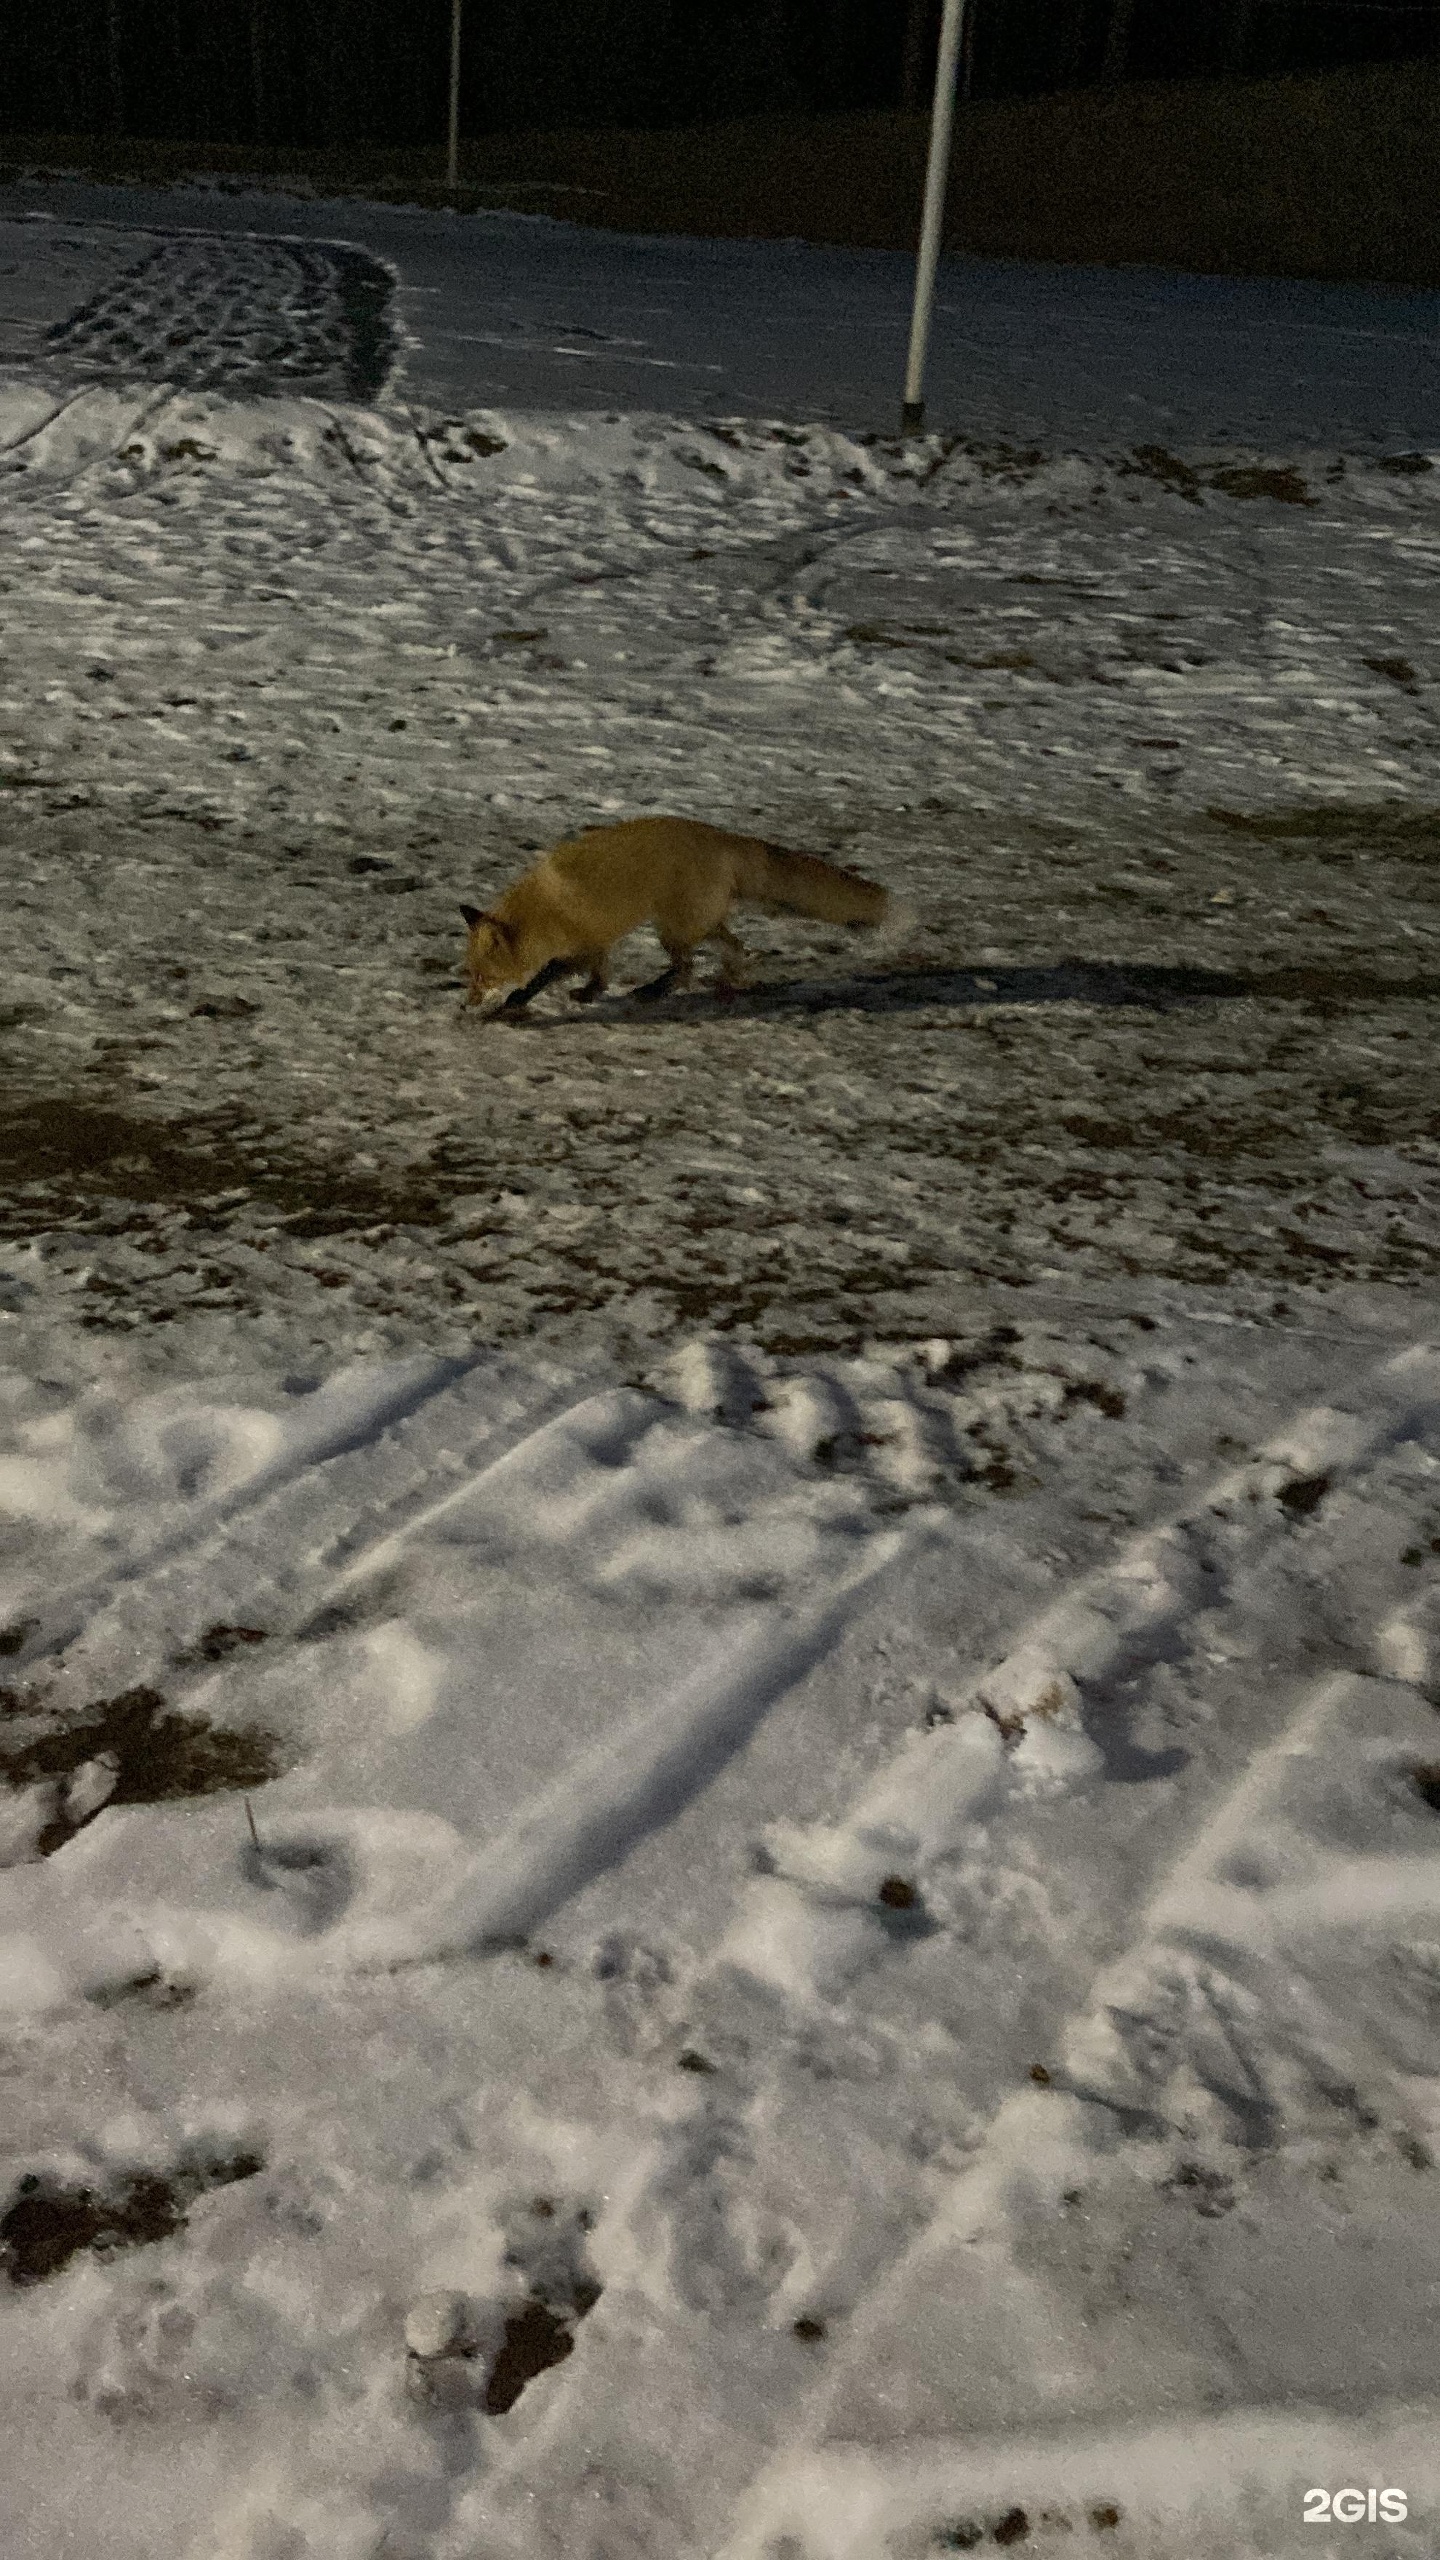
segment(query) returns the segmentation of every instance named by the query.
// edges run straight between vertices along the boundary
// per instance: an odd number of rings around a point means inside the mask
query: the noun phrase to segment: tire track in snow
[[[12,457],[22,453],[26,446],[35,444],[69,412],[92,395],[87,389],[80,389],[56,401],[43,418],[0,443],[0,467],[10,463]]]
[[[573,1763],[541,1798],[525,1807],[498,1840],[486,1844],[435,1905],[407,1919],[341,1929],[327,1951],[330,1958],[374,1968],[516,1943],[599,1874],[618,1865],[648,1832],[668,1822],[707,1785],[776,1701],[821,1658],[890,1570],[916,1553],[925,1532],[877,1535],[865,1564],[817,1608],[757,1611],[739,1631],[727,1628],[672,1693]]]
[[[18,1671],[65,1652],[123,1589],[171,1572],[184,1554],[193,1552],[302,1477],[311,1477],[338,1458],[366,1447],[481,1364],[453,1358],[419,1357],[350,1378],[349,1392],[336,1394],[337,1380],[315,1395],[311,1412],[275,1456],[235,1486],[191,1504],[184,1519],[139,1542],[124,1556],[54,1597],[10,1660]]]
[[[404,1915],[339,1917],[323,1948],[325,1965],[379,1969],[514,1944],[601,1873],[618,1865],[645,1834],[669,1822],[709,1783],[769,1710],[830,1648],[891,1569],[917,1553],[936,1533],[937,1515],[925,1511],[906,1530],[872,1534],[863,1563],[817,1604],[769,1603],[728,1624],[678,1685],[568,1765],[554,1784],[519,1809],[499,1835],[485,1842],[425,1905]],[[564,1549],[578,1541],[608,1543],[631,1519],[637,1495],[639,1444],[656,1429],[687,1428],[670,1403],[653,1394],[620,1387],[569,1404],[417,1508],[394,1530],[365,1544],[324,1587],[296,1634],[315,1637],[345,1624],[368,1583],[381,1582],[436,1530],[491,1521],[502,1547],[519,1535],[525,1545]],[[310,1841],[315,1827],[304,1818],[271,1817],[266,1837],[281,1848]]]
[[[1253,1461],[1220,1477],[1173,1521],[1129,1541],[1114,1561],[1086,1577],[1042,1611],[997,1665],[968,1683],[948,1706],[949,1722],[910,1743],[872,1780],[844,1822],[775,1836],[776,1873],[749,1885],[719,1957],[777,1990],[830,1997],[889,1944],[877,1906],[878,1887],[899,1868],[919,1893],[926,1870],[956,1852],[970,1828],[1008,1789],[1005,1743],[1017,1746],[1017,1757],[1044,1754],[1061,1784],[1098,1774],[1104,1757],[1085,1729],[1086,1702],[1126,1672],[1179,1648],[1188,1619],[1223,1600],[1227,1584],[1327,1492],[1358,1479],[1369,1461],[1397,1440],[1423,1432],[1440,1414],[1440,1350],[1423,1342],[1388,1360],[1370,1376],[1370,1410],[1315,1407],[1272,1436]]]
[[[733,1618],[679,1683],[579,1757],[475,1852],[448,1823],[402,1811],[314,1816],[276,1806],[263,1816],[266,1859],[347,1880],[299,1951],[256,1922],[248,1892],[226,1920],[170,1908],[157,1920],[172,1956],[183,1938],[205,1971],[251,1970],[262,1940],[278,1971],[399,1965],[514,1941],[684,1807],[715,1775],[770,1708],[834,1642],[879,1577],[934,1531],[928,1512],[910,1529],[868,1535],[861,1564],[813,1605],[773,1602]],[[131,1591],[111,1598],[112,1622],[88,1628],[85,1662],[66,1665],[93,1686],[101,1645],[137,1669],[131,1609],[157,1660],[156,1616],[172,1631],[225,1605],[253,1617],[256,1590],[290,1592],[290,1639],[315,1642],[351,1631],[408,1556],[449,1533],[495,1553],[580,1553],[605,1589],[624,1589],[636,1568],[633,1531],[656,1497],[682,1547],[694,1534],[686,1522],[685,1483],[697,1460],[705,1482],[714,1433],[651,1392],[615,1388],[574,1401],[573,1382],[560,1382],[546,1400],[560,1412],[489,1415],[482,1464],[464,1464],[447,1448],[406,1481],[395,1526],[351,1518],[325,1546],[299,1558],[305,1608],[293,1608],[295,1573],[276,1575],[272,1553],[300,1546],[317,1495],[314,1438],[208,1513],[183,1557],[165,1551]],[[474,1371],[453,1362],[420,1379],[432,1423]],[[193,1690],[225,1723],[224,1692],[248,1672],[238,1660],[229,1672],[201,1671]],[[355,1430],[331,1464],[367,1461],[375,1440]],[[759,1434],[763,1491],[790,1470]],[[412,1834],[431,1823],[429,1872],[414,1867]],[[412,1872],[397,1911],[396,1858]],[[246,1532],[241,1574],[233,1572],[236,1529]],[[653,1435],[661,1444],[646,1463],[639,1446]],[[272,1503],[257,1500],[280,1473]],[[267,1633],[283,1635],[269,1606]]]
[[[1028,2542],[1038,2510],[1063,2533],[1125,2530],[1116,2548],[1141,2560],[1298,2560],[1318,2547],[1306,2521],[1305,2494],[1317,2483],[1404,2483],[1412,2523],[1386,2535],[1386,2554],[1420,2554],[1440,2490],[1435,2411],[1402,2405],[1340,2419],[1263,2406],[1225,2415],[1197,2414],[1157,2425],[1048,2429],[1045,2434],[921,2440],[890,2456],[855,2447],[840,2447],[779,2462],[750,2496],[715,2560],[880,2560],[880,2555],[968,2548],[981,2542]]]
[[[1408,2080],[1367,2014],[1385,1979],[1368,1968],[1356,2015],[1337,2023],[1305,1978],[1306,1938],[1351,1930],[1406,1946],[1417,1908],[1433,1922],[1440,1898],[1426,1815],[1417,1814],[1410,1851],[1334,1861],[1332,1777],[1361,1732],[1370,1764],[1346,1799],[1345,1818],[1385,1842],[1392,1814],[1384,1777],[1432,1739],[1433,1713],[1412,1690],[1343,1673],[1316,1685],[1158,1882],[1125,1949],[1101,1968],[1063,2036],[1064,2068],[1004,2100],[973,2163],[951,2182],[931,2220],[859,2303],[836,2364],[820,2378],[789,2442],[741,2502],[723,2560],[766,2552],[799,2483],[850,2463],[850,2441],[906,2439],[905,2457],[860,2456],[897,2522],[896,2493],[929,2459],[923,2440],[977,2354],[1003,2373],[1017,2415],[1013,2439],[945,2452],[943,2493],[955,2508],[994,2495],[1003,2511],[1060,2488],[1047,2464],[1053,2426],[1090,2410],[1094,2427],[1069,2435],[1071,2493],[1092,2458],[1110,2471],[1093,2486],[1131,2515],[1144,2506],[1153,2444],[1169,2444],[1169,2408],[1196,2388],[1192,2344],[1206,2397],[1242,2404],[1221,2425],[1242,2431],[1272,2416],[1243,2406],[1252,2338],[1213,2332],[1213,2307],[1185,2296],[1183,2353],[1142,2278],[1147,2245],[1168,2269],[1160,2293],[1180,2298],[1193,2271],[1184,2251],[1137,2214],[1136,2197],[1178,2183],[1234,2201],[1218,2161],[1313,2160],[1317,2138],[1378,2126],[1381,2089],[1395,2139],[1415,2167],[1425,2159],[1424,2123]],[[1053,2260],[1042,2234],[1083,2196],[1087,2215],[1086,2258],[1104,2256],[1103,2214],[1117,2196],[1129,2242],[1117,2254],[1127,2276],[1113,2360],[1091,2292]],[[796,2560],[829,2560],[882,2545],[844,2540],[830,2527],[796,2546]],[[1311,2307],[1290,2282],[1277,2317],[1302,2330]],[[1368,2288],[1375,2329],[1388,2327],[1383,2269]],[[1149,2397],[1160,2424],[1109,2433]],[[1263,2272],[1255,2280],[1250,2326],[1272,2319]],[[1322,2360],[1305,2398],[1320,2406],[1336,2397]],[[1330,2453],[1309,2478],[1339,2480],[1339,2453]],[[1322,2298],[1330,2280],[1322,2250],[1313,2282]],[[1185,2555],[1230,2547],[1186,2538]],[[1402,2370],[1403,2329],[1385,2353]],[[1323,2420],[1326,2443],[1344,2430],[1339,2418]],[[1206,2505],[1195,2484],[1174,2502]]]
[[[57,402],[47,415],[0,446],[0,477],[34,473],[71,478],[90,465],[118,454],[170,405],[175,394],[167,385],[140,398],[104,385],[85,384]]]
[[[363,1586],[372,1551],[382,1565],[402,1554],[416,1514],[444,1513],[469,1498],[501,1457],[531,1441],[576,1398],[576,1382],[566,1373],[518,1371],[484,1354],[472,1360],[409,1362],[390,1404],[379,1401],[331,1446],[289,1446],[273,1468],[231,1491],[202,1522],[188,1515],[174,1542],[156,1541],[134,1567],[74,1586],[71,1635],[48,1652],[45,1623],[5,1665],[49,1673],[36,1706],[44,1713],[145,1682],[163,1691],[169,1705],[227,1724],[233,1712],[227,1679],[203,1650],[204,1633],[218,1623],[259,1627],[276,1647],[325,1634],[328,1611],[344,1624],[349,1595]],[[384,1446],[383,1483],[377,1495],[374,1464]],[[329,1533],[316,1544],[317,1508]]]
[[[63,1672],[91,1687],[108,1677],[107,1658],[123,1664],[128,1682],[141,1675],[166,1679],[175,1632],[201,1628],[224,1612],[248,1620],[267,1618],[266,1634],[280,1640],[313,1641],[347,1623],[367,1582],[382,1579],[431,1530],[510,1487],[558,1504],[567,1464],[589,1457],[623,1470],[624,1456],[661,1410],[654,1399],[629,1391],[610,1391],[578,1400],[571,1377],[537,1383],[482,1356],[410,1363],[387,1395],[378,1372],[371,1399],[330,1435],[317,1423],[244,1483],[189,1511],[182,1526],[63,1596],[11,1660],[24,1671],[63,1655]],[[391,1441],[391,1468],[400,1478],[376,1498],[365,1480],[380,1440]],[[343,1520],[315,1547],[313,1513],[339,1505]],[[483,1418],[467,1410],[466,1388],[480,1389]],[[292,1560],[278,1577],[272,1554],[278,1547]],[[433,1445],[453,1429],[463,1445]],[[599,1515],[593,1495],[587,1506],[587,1525]],[[213,1686],[214,1673],[204,1670],[197,1685]]]
[[[364,1584],[396,1569],[412,1546],[487,1504],[521,1510],[552,1547],[623,1522],[631,1496],[625,1463],[654,1423],[681,1412],[751,1428],[802,1476],[822,1450],[842,1442],[854,1467],[833,1477],[878,1504],[913,1503],[937,1492],[972,1409],[968,1394],[942,1399],[921,1381],[867,1378],[863,1388],[829,1375],[776,1380],[765,1366],[696,1343],[656,1390],[606,1389],[586,1397],[570,1373],[519,1371],[485,1356],[435,1365],[434,1382],[408,1402],[402,1381],[392,1410],[380,1399],[371,1430],[312,1446],[314,1431],[208,1506],[193,1506],[177,1533],[164,1532],[51,1602],[15,1659],[18,1669],[83,1648],[86,1677],[103,1680],[106,1646],[133,1681],[149,1644],[151,1676],[159,1677],[164,1656],[149,1639],[144,1615],[163,1610],[167,1628],[199,1628],[222,1608],[242,1617],[274,1616],[274,1567],[247,1552],[262,1543],[285,1545],[295,1560],[274,1634],[305,1638],[324,1633],[331,1616],[359,1604]],[[404,1480],[367,1499],[364,1473],[374,1440],[393,1433]],[[1023,1373],[1019,1410],[1064,1400],[1065,1382]],[[324,1468],[325,1501],[344,1513],[318,1548],[311,1543],[318,1468]],[[355,1460],[359,1482],[352,1491],[339,1480],[344,1460]],[[471,1387],[480,1390],[484,1421],[465,1409]],[[599,1465],[604,1479],[573,1491]],[[457,1442],[427,1449],[451,1428]]]
[[[1434,1711],[1412,1685],[1341,1672],[1309,1689],[1277,1737],[1261,1750],[1151,1893],[1128,1948],[1100,1972],[1085,2009],[1067,2032],[1060,2086],[1080,2099],[1164,2125],[1179,2122],[1191,2093],[1188,2079],[1178,2101],[1165,2095],[1183,2069],[1242,2120],[1269,2104],[1243,2048],[1252,2040],[1248,2007],[1271,1968],[1302,1965],[1306,1941],[1357,1931],[1373,1941],[1440,1920],[1440,1868],[1423,1799],[1414,1800],[1407,1845],[1392,1845],[1410,1771],[1435,1747]],[[1301,2039],[1311,2022],[1305,2002],[1294,2010]],[[1275,1989],[1286,2003],[1295,1997],[1289,1977]],[[1295,2117],[1302,2102],[1286,2093]]]
[[[498,1494],[502,1503],[512,1486],[526,1494],[533,1509],[542,1505],[556,1526],[579,1526],[581,1514],[571,1498],[566,1518],[567,1492],[579,1461],[622,1469],[637,1440],[662,1411],[656,1399],[629,1388],[600,1392],[535,1426],[503,1454],[491,1458],[432,1502],[419,1509],[391,1534],[370,1544],[336,1577],[323,1607],[335,1606],[358,1584],[393,1567],[412,1543],[465,1509]],[[587,1525],[595,1518],[594,1496],[583,1503]]]
[[[1271,2212],[1314,2213],[1306,2180],[1336,2140],[1380,2145],[1360,2163],[1333,2242],[1354,2228],[1351,2292],[1374,2313],[1352,2356],[1423,2388],[1429,2371],[1371,2260],[1376,2219],[1416,2255],[1422,2296],[1435,2216],[1403,2224],[1385,2201],[1384,2162],[1429,2166],[1435,2125],[1418,2016],[1432,1996],[1440,1886],[1425,1778],[1434,1756],[1432,1593],[1383,1622],[1373,1642],[1391,1677],[1343,1671],[1314,1682],[1155,1879],[1123,1946],[1104,1959],[1056,2040],[1062,2062],[1004,2100],[972,2164],[952,2181],[924,2230],[871,2281],[789,2441],[741,2503],[722,2560],[756,2560],[780,2548],[795,2560],[867,2559],[925,2510],[906,2498],[932,2461],[933,2525],[980,2514],[988,2532],[1015,2508],[1093,2496],[1155,2532],[1156,2450],[1170,2463],[1170,2408],[1197,2395],[1240,2403],[1234,2415],[1185,2422],[1184,2441],[1213,2426],[1262,2452],[1249,2504],[1229,2513],[1195,2472],[1175,2475],[1161,2550],[1184,2513],[1186,2555],[1291,2549],[1279,2527],[1254,2523],[1264,2498],[1346,2476],[1347,2415],[1315,2421],[1315,2459],[1293,2459],[1307,2421],[1243,2405],[1277,2322],[1307,2376],[1296,2395],[1320,2405],[1350,2396],[1322,2342],[1325,2286],[1346,2280],[1312,2249],[1314,2301],[1288,2265],[1251,2243],[1251,2320],[1235,2329],[1148,2198],[1186,2190],[1223,2221],[1236,2177],[1276,2163]],[[1278,1461],[1328,1464],[1355,1491],[1384,1447],[1435,1429],[1440,1371],[1434,1347],[1420,1344],[1372,1375],[1369,1414],[1307,1414],[1211,1494],[1245,1498]],[[1013,2438],[929,2447],[966,2376],[989,2394],[979,2425],[991,2418],[998,2373],[1016,2413]],[[1079,2276],[1064,2255],[1065,2207],[1085,2201]],[[1069,2433],[1063,2475],[1054,2468],[1055,2427],[1089,2410],[1094,2426]],[[1158,2424],[1114,2430],[1149,2399]],[[1093,2277],[1109,2248],[1115,2309]],[[1255,2544],[1226,2538],[1241,2519],[1259,2534]],[[1065,1603],[1040,1621],[1055,1636]]]
[[[1029,1822],[1030,1774],[1056,1781],[1038,1792],[1062,1797],[1074,1782],[1061,1745],[1089,1767],[1101,1759],[1081,1725],[1078,1706],[1128,1666],[1181,1647],[1193,1609],[1225,1602],[1225,1589],[1287,1537],[1328,1470],[1331,1492],[1362,1496],[1368,1469],[1399,1442],[1432,1426],[1440,1406],[1440,1360],[1426,1344],[1393,1358],[1360,1385],[1355,1412],[1313,1407],[1273,1432],[1253,1461],[1218,1478],[1167,1525],[1129,1541],[1116,1559],[1042,1611],[994,1669],[967,1686],[972,1711],[904,1749],[875,1779],[848,1820],[835,1828],[774,1826],[765,1843],[791,1871],[743,1884],[734,1919],[687,1985],[677,2042],[697,2041],[719,2060],[678,2119],[670,2096],[655,2124],[655,2160],[630,2208],[646,2232],[670,2228],[669,2249],[705,2265],[724,2256],[721,2215],[771,2209],[793,2225],[791,2254],[798,2278],[746,2314],[783,2327],[798,2308],[836,2331],[826,2368],[795,2405],[777,2400],[776,2417],[794,2444],[867,2431],[846,2410],[826,2423],[839,2378],[872,2375],[881,2400],[923,2303],[950,2281],[980,2307],[958,2351],[936,2368],[959,2376],[1018,2358],[1017,2375],[1071,2365],[1076,2409],[1086,2406],[1087,2347],[1057,2343],[1054,2304],[1031,2281],[1002,2237],[1011,2182],[1036,2175],[1053,2190],[1094,2174],[1094,2145],[1074,2134],[1072,2118],[1101,2106],[1105,2144],[1147,2103],[1141,2095],[1104,2107],[1099,2090],[1072,2096],[1060,2072],[1046,2089],[1027,2085],[993,2117],[975,2161],[934,2206],[930,2189],[920,2237],[869,2229],[842,2194],[819,2220],[795,2205],[769,2157],[767,2125],[809,2120],[792,2084],[817,2035],[884,2047],[892,2018],[902,2063],[906,2027],[882,1986],[869,1997],[859,2026],[842,2004],[856,1972],[885,1958],[903,1964],[909,1946],[899,1908],[882,1909],[881,1883],[915,1880],[915,1902],[924,1913],[925,1855],[941,1860],[983,1819],[992,1833],[981,1864],[1029,1869],[995,1824],[1014,1788],[1022,1831]],[[709,2222],[678,2219],[672,2196],[691,2151],[720,2122],[738,2127],[745,2178],[716,2183]],[[1113,1939],[1065,2005],[1082,2022],[1124,1956]],[[1204,1836],[1218,1852],[1231,1799],[1264,1804],[1269,1780],[1247,1771],[1225,1789]],[[1410,1692],[1400,1700],[1392,1763],[1419,1756],[1428,1714]],[[1298,2072],[1326,2047],[1312,2009],[1301,2003],[1285,2034]],[[753,2551],[813,2560],[810,2543],[786,2544],[796,2510],[763,2509],[776,2545],[759,2532]],[[1026,1733],[1002,1736],[996,1713],[1011,1713],[1028,1687],[1032,1732],[1046,1765],[1025,1772]],[[1416,1855],[1387,1872],[1396,1895],[1431,1901]],[[1179,1572],[1189,1534],[1225,1565],[1225,1572]],[[827,2455],[793,2452],[780,2460],[780,2475],[822,2476]],[[1072,1681],[1077,1707],[1067,1725],[1045,1693],[1060,1671]],[[1261,1754],[1270,1772],[1289,1767],[1295,1731]],[[1244,2090],[1245,2064],[1221,2059],[1216,2082]],[[1153,1929],[1148,1907],[1124,1932],[1143,1950]],[[1417,1849],[1428,1845],[1428,1815],[1416,1801],[1412,1813]],[[1350,1679],[1325,1685],[1343,1715]],[[744,1999],[744,1986],[758,1984],[767,1998],[759,2013]],[[1020,2477],[990,2525],[1030,2489]],[[902,2071],[894,2093],[901,2126],[909,2103]],[[1150,1902],[1163,1908],[1166,1878],[1153,1885]],[[1362,1888],[1370,1865],[1360,1860],[1354,1881]],[[866,2560],[882,2546],[858,2540]],[[993,1684],[1004,1700],[982,1707]]]
[[[140,255],[47,331],[40,359],[115,376],[160,376],[169,386],[254,396],[302,388],[337,391],[354,400],[378,394],[394,359],[393,331],[385,313],[394,275],[354,246],[281,235],[183,230],[148,236]]]

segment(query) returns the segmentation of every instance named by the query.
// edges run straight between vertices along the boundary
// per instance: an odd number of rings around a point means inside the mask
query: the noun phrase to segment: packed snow
[[[558,226],[34,185],[0,203],[0,801],[7,942],[0,1034],[0,2394],[0,2549],[44,2560],[906,2560],[992,2546],[1175,2560],[1434,2551],[1440,2226],[1440,1323],[1435,1304],[1435,441],[1424,297],[1303,294],[1304,368],[1260,288],[1076,277],[1047,360],[1056,278],[955,263],[933,437],[889,442],[880,393],[905,262],[579,235]],[[581,822],[671,808],[839,856],[915,900],[921,922],[898,956],[796,921],[754,920],[750,993],[465,1016],[459,912]],[[1376,2513],[1307,2525],[1315,2493],[1357,2488]],[[999,350],[967,407],[962,353]]]

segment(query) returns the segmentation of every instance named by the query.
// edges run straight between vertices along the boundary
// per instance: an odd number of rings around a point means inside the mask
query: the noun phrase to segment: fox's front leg
[[[507,1013],[514,1013],[526,1007],[535,996],[562,977],[573,974],[576,964],[571,959],[551,958],[528,983],[514,989],[506,996],[500,1010]]]
[[[608,988],[608,952],[584,954],[576,965],[586,967],[589,973],[582,985],[571,990],[573,998],[578,1003],[593,1002],[604,995]]]

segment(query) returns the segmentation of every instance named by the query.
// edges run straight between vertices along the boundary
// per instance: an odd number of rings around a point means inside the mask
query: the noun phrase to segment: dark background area
[[[448,79],[449,0],[8,0],[0,126],[8,134],[122,135],[267,147],[421,146],[444,136]],[[763,115],[802,116],[922,107],[928,100],[941,0],[465,0],[461,126],[467,137],[565,127],[655,129]],[[1440,0],[971,0],[963,88],[978,101],[1139,82],[1248,78],[1440,57]]]

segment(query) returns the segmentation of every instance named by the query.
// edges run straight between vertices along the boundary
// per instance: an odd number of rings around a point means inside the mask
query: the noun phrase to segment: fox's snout
[[[506,1002],[510,981],[498,981],[472,966],[469,970],[465,1004],[469,1007],[488,1007],[498,1009]]]
[[[462,907],[461,912],[467,927],[466,971],[468,984],[467,1005],[480,1006],[490,997],[502,997],[515,981],[516,973],[508,938],[493,918],[470,907]]]

